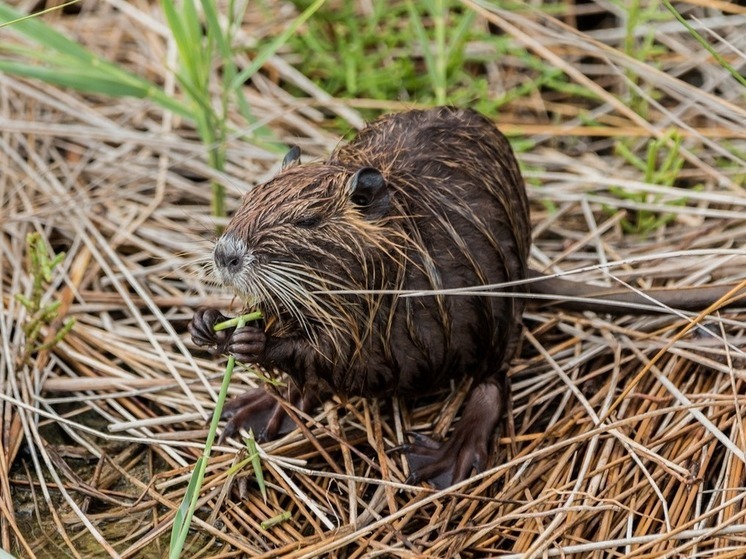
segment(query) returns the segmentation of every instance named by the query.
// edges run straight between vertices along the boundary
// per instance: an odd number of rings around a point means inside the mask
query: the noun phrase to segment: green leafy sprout
[[[45,327],[50,326],[57,317],[62,301],[58,300],[47,303],[43,302],[45,287],[53,280],[53,270],[65,259],[66,253],[55,254],[50,258],[46,242],[38,232],[28,234],[26,239],[29,262],[29,269],[32,279],[31,293],[29,297],[19,293],[15,295],[15,299],[25,308],[29,315],[27,322],[23,326],[26,342],[25,359],[33,353],[50,349],[59,343],[75,325],[75,319],[69,316],[51,339],[41,344],[42,331]]]

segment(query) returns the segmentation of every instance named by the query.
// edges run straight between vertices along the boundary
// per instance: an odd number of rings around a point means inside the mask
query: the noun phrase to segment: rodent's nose
[[[217,267],[227,273],[237,273],[243,268],[243,252],[234,247],[226,246],[219,244],[214,249],[213,259]]]

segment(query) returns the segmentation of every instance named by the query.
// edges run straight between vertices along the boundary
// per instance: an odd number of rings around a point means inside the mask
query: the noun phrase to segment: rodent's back
[[[350,143],[340,148],[331,156],[329,163],[354,168],[369,166],[382,170],[391,193],[390,225],[408,239],[406,271],[396,288],[408,291],[462,288],[519,280],[526,277],[531,238],[528,201],[517,163],[508,142],[491,121],[473,111],[443,107],[425,111],[411,111],[382,118],[368,126]],[[439,383],[468,371],[479,379],[496,373],[495,369],[512,356],[512,344],[519,331],[523,304],[521,299],[456,295],[444,297],[425,296],[396,300],[390,344],[398,366],[403,368],[398,388],[405,392],[420,392],[430,383]]]
[[[422,216],[420,223],[432,218],[471,223],[486,238],[495,241],[494,248],[502,252],[508,274],[517,279],[525,276],[531,240],[529,206],[521,174],[509,143],[490,120],[473,110],[439,107],[434,109],[401,113],[384,117],[372,123],[351,142],[339,148],[329,159],[329,163],[353,167],[368,166],[380,169],[389,180],[399,205],[396,209],[403,216]],[[458,243],[471,234],[469,225],[462,228],[453,224],[452,237]]]

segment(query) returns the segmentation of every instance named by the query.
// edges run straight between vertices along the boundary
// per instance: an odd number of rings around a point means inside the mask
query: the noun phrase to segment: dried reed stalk
[[[174,515],[201,446],[223,366],[191,348],[184,329],[194,307],[206,303],[230,307],[231,297],[205,282],[199,267],[210,247],[209,187],[193,178],[221,180],[234,208],[241,192],[270,173],[277,157],[262,149],[234,139],[229,145],[227,173],[215,175],[187,123],[175,122],[141,100],[101,101],[0,74],[0,296],[0,410],[4,426],[0,450],[0,546],[26,556],[125,557],[162,556]],[[525,348],[511,369],[513,412],[496,444],[490,469],[445,491],[406,486],[407,464],[393,449],[412,431],[448,433],[464,387],[421,401],[333,401],[303,419],[306,427],[261,447],[268,496],[263,502],[250,469],[231,470],[246,454],[233,440],[214,454],[208,470],[188,556],[317,557],[321,556],[552,557],[575,553],[593,557],[739,556],[746,536],[744,497],[744,327],[740,313],[632,318],[528,310]],[[589,281],[684,285],[743,279],[744,160],[716,142],[744,147],[744,95],[722,90],[727,77],[678,27],[655,30],[672,55],[664,68],[649,67],[623,53],[612,29],[605,35],[580,32],[538,11],[502,12],[480,1],[463,4],[597,95],[594,100],[565,97],[519,99],[502,109],[506,129],[530,135],[535,147],[521,155],[534,205],[534,266],[554,271],[588,269],[581,277]],[[338,139],[319,126],[320,108],[332,110],[355,128],[363,123],[355,107],[399,108],[395,103],[331,99],[279,56],[267,62],[272,74],[306,92],[307,98],[292,98],[272,80],[259,75],[246,90],[255,115],[283,139],[301,136],[305,152],[314,157],[328,153]],[[164,30],[144,4],[110,1],[80,19],[60,17],[57,25],[74,29],[84,43],[145,73],[164,71],[158,62],[168,46]],[[63,301],[59,319],[74,315],[77,326],[53,350],[27,353],[21,327],[29,318],[14,296],[30,289],[24,238],[31,231],[41,232],[54,250],[68,253],[46,291],[46,299]],[[702,189],[664,188],[643,181],[638,170],[609,153],[615,137],[658,138],[671,126],[682,129],[683,178]],[[723,10],[710,29],[736,45],[744,18],[736,5],[699,1],[695,4]],[[645,120],[618,100],[625,70],[634,72],[653,109]],[[624,233],[625,218],[644,211],[673,215],[648,238]],[[516,86],[528,69],[509,59],[501,67],[504,88]],[[234,395],[257,382],[247,371],[235,374]],[[696,89],[681,78],[694,67],[707,79]],[[289,510],[291,519],[263,530],[260,523]],[[586,126],[582,119],[591,111],[601,126]],[[619,197],[617,187],[642,195]],[[56,321],[43,333],[48,339],[59,325]]]

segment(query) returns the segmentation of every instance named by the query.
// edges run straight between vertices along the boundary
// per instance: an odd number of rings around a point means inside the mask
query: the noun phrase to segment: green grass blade
[[[253,434],[252,432],[250,437],[245,439],[253,469],[259,489],[265,504],[267,503],[267,492],[266,485],[264,481],[263,470],[261,464],[261,460]]]
[[[178,558],[181,551],[188,532],[193,514],[191,504],[197,501],[205,469],[204,465],[205,461],[204,456],[200,456],[195,464],[194,472],[190,480],[183,500],[176,512],[172,529],[171,538],[171,542],[183,542],[177,547],[172,547],[169,557],[173,557]]]
[[[26,36],[42,46],[65,54],[81,61],[91,62],[96,58],[94,54],[49,26],[37,18],[28,16],[11,8],[4,2],[0,2],[0,25],[4,26],[12,22],[9,28]]]
[[[130,96],[140,98],[148,96],[149,88],[122,82],[97,73],[92,69],[88,70],[72,67],[53,67],[31,66],[26,63],[0,59],[0,71],[17,75],[37,79],[55,85],[72,88],[82,92],[103,94],[111,96]]]
[[[421,46],[423,56],[425,60],[425,64],[430,82],[430,84],[434,91],[437,89],[437,84],[439,80],[436,69],[436,60],[431,48],[430,42],[420,16],[412,0],[408,0],[407,5],[410,17],[410,20],[415,32],[415,35]]]
[[[202,5],[207,25],[208,34],[212,36],[216,42],[218,49],[223,60],[232,60],[232,52],[229,37],[223,30],[220,24],[218,14],[215,3],[209,0],[202,0]]]
[[[469,11],[460,18],[456,27],[452,35],[450,44],[447,49],[446,56],[448,67],[452,64],[458,63],[458,67],[462,65],[463,61],[461,60],[456,61],[456,55],[463,51],[464,46],[468,39],[469,30],[471,29],[476,15],[474,11]]]
[[[38,19],[26,17],[0,1],[0,21],[4,23],[12,22],[9,27],[14,31],[22,34],[42,48],[36,50],[0,43],[0,52],[13,53],[41,64],[33,65],[23,60],[0,58],[0,70],[17,75],[41,80],[50,84],[72,88],[81,91],[119,97],[126,96],[149,99],[166,109],[186,118],[193,118],[192,113],[185,105],[167,95],[158,86],[99,57],[75,42],[56,31]]]
[[[663,0],[664,5],[687,30],[718,62],[725,69],[742,85],[746,87],[746,78],[742,75],[716,50],[697,32],[668,0]]]
[[[206,80],[201,77],[204,72],[204,60],[205,48],[200,24],[192,0],[185,0],[179,13],[172,0],[163,0],[162,4],[165,15],[179,54],[180,66],[178,77],[181,84],[185,89],[190,89],[186,93],[194,100],[203,97],[207,85]]]
[[[298,29],[304,23],[325,3],[325,0],[316,0],[299,16],[273,41],[258,53],[251,64],[235,77],[232,85],[232,89],[237,89],[258,70],[262,67],[265,62],[283,46]]]
[[[15,19],[7,21],[0,23],[0,28],[5,27],[11,25],[15,25],[27,19],[37,18],[51,12],[58,10],[62,10],[66,7],[77,3],[82,0],[70,0],[61,4],[56,4],[43,10],[36,12],[32,14],[24,15]]]
[[[444,0],[435,0],[431,15],[434,21],[435,33],[435,73],[436,80],[434,86],[435,95],[437,104],[445,104],[447,99],[447,56],[446,33],[446,16],[447,10]]]

